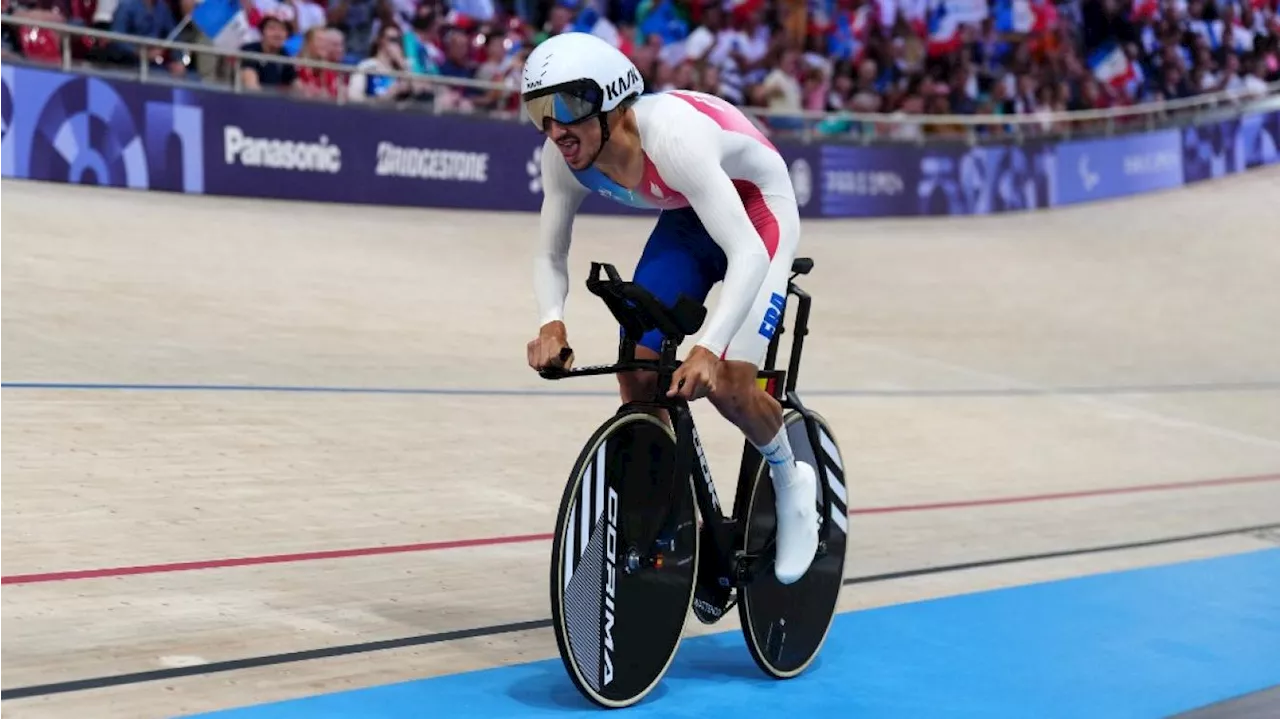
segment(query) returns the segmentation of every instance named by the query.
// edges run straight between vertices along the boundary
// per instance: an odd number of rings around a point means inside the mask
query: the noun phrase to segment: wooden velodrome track
[[[533,216],[242,201],[4,181],[3,186],[3,710],[5,717],[152,717],[191,713],[555,656],[546,588],[549,534],[566,473],[586,436],[615,408],[608,377],[564,386],[542,382],[524,366],[524,343],[536,328],[529,269]],[[1280,517],[1280,201],[1280,167],[1162,194],[1061,210],[985,218],[807,223],[801,249],[818,263],[803,284],[816,298],[801,393],[832,422],[843,446],[855,512],[847,576],[871,578],[846,587],[840,605],[847,610],[1273,546]],[[609,359],[617,335],[608,315],[580,284],[590,259],[634,265],[651,220],[586,217],[577,223],[569,327],[581,363]],[[704,405],[697,410],[723,496],[731,496],[740,439]]]

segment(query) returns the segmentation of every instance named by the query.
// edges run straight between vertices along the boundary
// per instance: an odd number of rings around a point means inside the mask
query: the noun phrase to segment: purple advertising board
[[[3,68],[3,150],[0,156],[4,176],[168,191],[316,201],[495,210],[532,211],[540,207],[542,137],[527,123],[303,102],[268,96],[173,88],[6,64]],[[1189,128],[1095,140],[972,146],[920,145],[862,146],[775,143],[787,162],[802,217],[861,217],[988,214],[1064,205],[1178,186],[1278,161],[1280,113],[1272,112]],[[583,212],[656,215],[591,195],[583,203]]]
[[[1164,130],[1151,133],[1103,139],[1060,143],[1056,149],[1056,205],[1070,205],[1177,187],[1183,183],[1183,156],[1180,146],[1180,133],[1176,130]]]
[[[1222,177],[1280,161],[1280,112],[1248,114],[1238,118],[1183,128],[1182,141],[1184,181],[1189,183]]]
[[[526,123],[462,116],[444,116],[410,111],[390,112],[359,107],[306,103],[280,98],[180,89],[20,67],[4,66],[5,128],[4,176],[112,186],[298,200],[477,209],[531,211],[540,208],[542,136]],[[811,148],[781,145],[796,184],[802,215],[817,216],[818,205],[809,201],[814,186],[815,151]],[[656,211],[636,210],[594,195],[584,199],[583,212],[656,215]]]
[[[1052,147],[1030,142],[1024,145],[923,147],[912,145],[879,147],[827,146],[822,147],[822,213],[829,217],[853,217],[987,214],[1047,207],[1051,205],[1053,181]]]

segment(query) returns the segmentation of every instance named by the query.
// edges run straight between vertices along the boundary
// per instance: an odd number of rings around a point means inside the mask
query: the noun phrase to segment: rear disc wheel
[[[802,414],[792,411],[783,419],[796,460],[810,464],[818,474],[817,502],[821,513],[824,492],[831,494],[831,513],[824,519],[830,526],[825,552],[820,551],[804,577],[789,586],[778,582],[771,563],[757,571],[749,584],[739,589],[739,613],[747,645],[754,660],[765,673],[779,679],[791,678],[803,672],[818,654],[830,628],[843,579],[848,526],[848,506],[842,459],[832,431],[824,418],[810,410],[816,420],[821,447],[817,452],[811,447]],[[735,516],[745,517],[744,546],[748,555],[770,552],[776,533],[775,497],[767,463],[761,459],[752,490],[746,497],[746,507],[735,507]],[[818,462],[820,457],[825,467],[826,482]]]

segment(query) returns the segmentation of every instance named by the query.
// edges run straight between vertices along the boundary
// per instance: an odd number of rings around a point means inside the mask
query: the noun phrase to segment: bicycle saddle
[[[629,337],[637,342],[648,330],[657,329],[665,336],[679,340],[698,331],[706,317],[706,308],[700,303],[681,294],[673,307],[668,307],[648,291],[632,282],[624,282],[611,264],[591,262],[591,275],[586,284],[589,291],[602,298]],[[601,270],[605,272],[606,278],[601,278]]]

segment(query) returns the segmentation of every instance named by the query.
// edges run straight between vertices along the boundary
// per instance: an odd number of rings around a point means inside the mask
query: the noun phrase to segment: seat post
[[[791,291],[798,300],[798,304],[795,322],[793,326],[793,337],[785,389],[787,393],[794,392],[796,387],[801,356],[805,337],[808,333],[808,323],[812,297],[801,288],[791,285]]]

